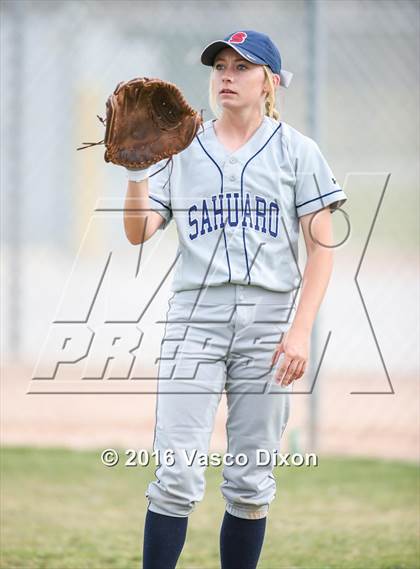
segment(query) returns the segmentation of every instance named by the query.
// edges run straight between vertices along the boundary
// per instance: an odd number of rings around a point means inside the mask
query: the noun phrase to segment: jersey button
[[[234,175],[232,175],[229,177],[230,181],[235,181],[236,180],[236,176]]]
[[[233,157],[232,156],[229,160],[229,161],[231,164],[235,164],[237,161],[237,159]]]

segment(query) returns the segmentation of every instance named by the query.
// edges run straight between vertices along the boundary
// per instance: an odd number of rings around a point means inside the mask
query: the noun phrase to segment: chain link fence
[[[349,198],[345,208],[351,220],[351,238],[336,251],[335,269],[316,329],[316,363],[311,375],[296,388],[295,413],[289,432],[291,447],[415,458],[418,451],[418,313],[419,79],[419,2],[403,0],[337,1],[183,2],[34,1],[1,3],[1,45],[2,327],[2,350],[6,391],[11,397],[6,414],[8,442],[28,441],[38,430],[25,431],[17,412],[17,401],[25,407],[29,423],[40,421],[39,404],[48,416],[48,396],[19,399],[30,386],[34,366],[64,297],[70,311],[81,305],[85,284],[94,282],[108,253],[113,250],[115,285],[124,297],[126,263],[134,263],[138,255],[124,239],[121,213],[95,218],[97,204],[122,204],[126,186],[123,169],[104,163],[102,147],[76,152],[80,142],[102,140],[104,132],[95,115],[105,115],[105,100],[119,81],[141,75],[160,77],[177,84],[193,107],[204,110],[204,120],[212,118],[207,98],[209,70],[198,61],[204,45],[235,30],[252,28],[268,33],[280,48],[284,67],[295,74],[289,90],[280,89],[277,106],[283,120],[317,141]],[[176,254],[176,229],[174,224],[144,246],[144,291],[151,294]],[[163,327],[154,330],[154,348],[144,356],[144,370],[153,370]],[[167,284],[151,315],[164,319]],[[346,231],[345,219],[337,213],[333,219],[338,241]],[[63,295],[71,275],[77,275],[72,295]]]

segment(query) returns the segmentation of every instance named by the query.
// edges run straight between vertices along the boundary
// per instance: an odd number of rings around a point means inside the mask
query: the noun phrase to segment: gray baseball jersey
[[[164,222],[160,228],[164,229],[174,217],[177,226],[179,238],[179,256],[171,288],[174,292],[227,283],[260,286],[273,291],[289,291],[299,287],[298,252],[299,217],[328,206],[332,209],[340,207],[347,199],[315,141],[289,125],[264,115],[261,125],[249,140],[235,152],[228,152],[217,138],[212,120],[206,121],[188,148],[176,155],[157,175],[152,174],[168,162],[163,160],[152,167],[149,183],[150,208],[162,215]]]

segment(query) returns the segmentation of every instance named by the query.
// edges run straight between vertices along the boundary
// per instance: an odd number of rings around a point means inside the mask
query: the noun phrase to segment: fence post
[[[7,333],[10,340],[10,350],[14,362],[22,358],[22,297],[25,289],[22,283],[22,244],[23,194],[22,157],[23,153],[22,142],[23,112],[25,108],[22,83],[24,56],[25,2],[10,2],[3,8],[9,10],[10,39],[9,44],[5,49],[9,76],[6,90],[7,106],[8,110],[5,114],[5,132],[4,136],[7,141],[6,162],[4,170],[5,198],[4,217],[7,248],[7,268],[5,298],[7,302],[5,309],[8,315]]]
[[[325,31],[325,15],[322,0],[307,0],[306,4],[307,8],[308,36],[307,49],[308,47],[307,60],[308,64],[306,117],[308,128],[308,135],[322,146],[322,127],[323,123],[322,110],[322,100],[325,81],[325,66],[327,50],[326,42],[328,37]],[[311,452],[316,452],[319,445],[319,406],[320,388],[319,377],[309,398],[308,423],[308,431],[307,443]],[[310,360],[307,372],[309,379],[313,382],[321,353],[319,333],[320,328],[321,314],[317,315],[312,332]]]

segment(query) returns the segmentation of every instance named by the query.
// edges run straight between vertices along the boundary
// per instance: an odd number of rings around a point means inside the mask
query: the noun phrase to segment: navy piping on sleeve
[[[170,164],[170,171],[169,176],[163,187],[164,190],[168,184],[169,193],[169,197],[171,193],[170,188],[170,183],[173,170],[173,157],[170,157],[164,166],[150,176],[148,177],[152,177],[154,176],[163,170]],[[158,203],[168,210],[170,215],[170,218],[172,218],[172,209],[158,199],[149,193],[149,197],[154,201]]]
[[[243,196],[244,180],[244,174],[245,170],[250,162],[267,146],[277,132],[278,132],[282,125],[282,123],[280,123],[273,133],[269,137],[259,150],[247,161],[243,168],[241,175],[241,199],[242,221],[243,221],[244,200]],[[247,268],[248,284],[249,286],[251,283],[250,269],[249,267],[247,250],[246,246],[245,231],[245,227],[242,227],[242,233],[244,248],[246,264]]]
[[[169,207],[158,199],[149,194],[149,197],[153,200],[161,205],[165,208],[171,213],[171,208]]]
[[[307,204],[322,198],[333,194],[342,191],[342,189],[339,189],[322,195],[307,201],[301,204],[297,205],[296,204],[296,208],[299,208]]]
[[[168,164],[171,163],[173,168],[173,162],[172,157],[173,159],[172,155],[167,161],[163,167],[162,167],[158,170],[152,174],[149,175],[149,179],[150,178],[156,175],[167,167]],[[172,169],[171,172],[172,174]]]
[[[204,147],[197,134],[196,136],[197,140],[199,143],[201,147],[204,152],[216,166],[220,174],[221,178],[221,193],[223,196],[224,188],[224,182],[223,173],[221,169],[217,163],[209,153]],[[231,270],[228,251],[225,230],[224,225],[222,229],[223,232],[225,248],[227,262],[228,266],[229,278],[228,282],[231,282]]]
[[[171,179],[173,171],[173,158],[170,163],[171,167],[170,173],[168,178],[163,187],[163,189],[165,189],[167,185],[168,187],[169,197],[171,201]]]

